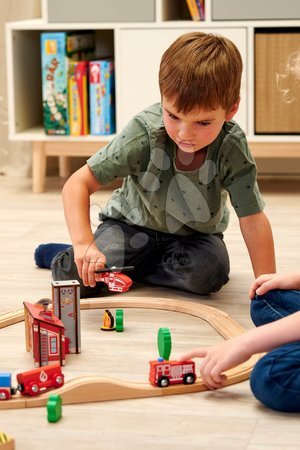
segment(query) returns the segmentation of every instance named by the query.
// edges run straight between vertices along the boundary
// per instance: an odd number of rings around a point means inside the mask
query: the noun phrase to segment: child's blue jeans
[[[284,345],[270,352],[260,359],[255,366],[252,372],[250,380],[250,385],[254,396],[266,406],[278,411],[287,412],[300,412],[300,341]],[[262,296],[257,296],[251,303],[251,317],[256,326],[266,324],[300,311],[300,291],[288,290],[273,290]]]
[[[227,250],[221,235],[210,235],[199,233],[187,236],[182,236],[164,233],[132,225],[112,219],[107,219],[99,226],[94,235],[96,245],[106,257],[108,267],[133,265],[135,270],[127,274],[134,280],[169,287],[204,295],[217,291],[228,281],[229,267],[229,259]],[[52,274],[54,280],[64,280],[77,279],[81,285],[81,297],[87,297],[99,296],[102,283],[100,283],[94,288],[83,286],[82,281],[79,277],[74,260],[73,248],[71,247],[56,256],[52,262]]]

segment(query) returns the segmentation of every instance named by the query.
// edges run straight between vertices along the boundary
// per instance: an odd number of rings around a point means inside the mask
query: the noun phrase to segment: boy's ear
[[[240,101],[240,97],[234,104],[231,109],[227,112],[226,117],[225,116],[226,121],[230,121],[234,116],[237,112],[239,107]]]

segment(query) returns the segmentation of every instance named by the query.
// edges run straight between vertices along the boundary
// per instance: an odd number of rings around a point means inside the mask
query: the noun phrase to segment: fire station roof
[[[23,302],[24,306],[24,307],[34,319],[41,321],[46,323],[53,324],[59,327],[64,328],[64,325],[62,321],[50,311],[45,310],[45,308],[41,305],[37,304],[33,304],[29,302]]]

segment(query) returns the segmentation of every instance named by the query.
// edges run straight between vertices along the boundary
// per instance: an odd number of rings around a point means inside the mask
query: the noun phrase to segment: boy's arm
[[[200,347],[184,354],[179,359],[181,362],[196,357],[202,358],[200,369],[200,373],[204,383],[211,389],[222,387],[227,377],[223,373],[223,372],[244,362],[252,355],[256,353],[267,352],[282,345],[300,340],[300,311],[289,316],[268,324],[251,330],[243,334],[230,339],[212,347]]]
[[[264,212],[259,212],[259,213],[244,217],[239,219],[240,227],[241,231],[249,253],[255,277],[257,277],[262,274],[276,272],[275,255],[273,237],[271,227],[269,222]]]
[[[67,181],[62,190],[65,217],[74,250],[74,257],[78,272],[83,281],[84,285],[94,287],[97,280],[97,276],[94,270],[103,268],[105,264],[106,260],[105,256],[98,250],[94,242],[94,238],[90,223],[90,195],[99,189],[101,186],[96,179],[87,165],[85,165],[74,173]]]

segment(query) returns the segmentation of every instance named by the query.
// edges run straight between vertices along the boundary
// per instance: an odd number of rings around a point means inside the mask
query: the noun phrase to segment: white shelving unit
[[[300,28],[300,20],[249,20],[220,21],[212,19],[212,0],[206,0],[206,20],[200,22],[190,21],[185,0],[155,0],[155,21],[150,22],[52,23],[47,22],[47,1],[43,1],[43,18],[27,21],[7,23],[6,30],[9,130],[10,140],[29,141],[33,143],[33,191],[37,193],[44,190],[47,156],[58,156],[60,160],[60,174],[65,177],[69,172],[68,162],[70,157],[88,156],[107,143],[113,136],[84,136],[80,137],[66,136],[48,136],[44,133],[42,119],[40,48],[40,35],[43,31],[66,30],[95,30],[98,54],[112,53],[115,59],[116,81],[116,108],[117,132],[119,132],[132,116],[152,103],[160,100],[158,85],[158,69],[161,56],[165,49],[181,34],[194,30],[223,34],[231,39],[238,47],[243,57],[244,65],[241,94],[241,104],[236,119],[246,132],[254,157],[300,157],[300,135],[256,135],[254,128],[254,37],[256,28],[266,27],[275,28]]]

